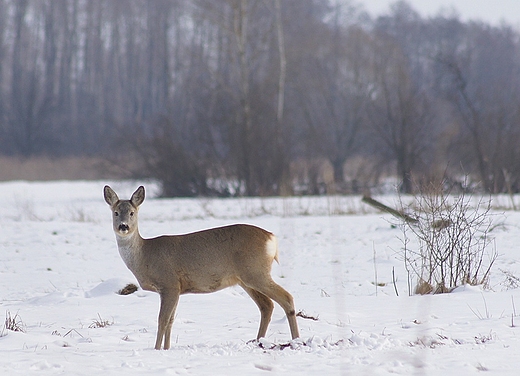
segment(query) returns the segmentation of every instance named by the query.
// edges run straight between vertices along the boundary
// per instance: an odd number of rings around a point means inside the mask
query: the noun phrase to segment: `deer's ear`
[[[136,208],[140,206],[144,200],[145,198],[145,188],[142,186],[140,186],[133,194],[131,198],[131,202]]]
[[[112,188],[107,185],[104,188],[104,198],[108,205],[112,206],[119,201],[118,195],[115,192]]]

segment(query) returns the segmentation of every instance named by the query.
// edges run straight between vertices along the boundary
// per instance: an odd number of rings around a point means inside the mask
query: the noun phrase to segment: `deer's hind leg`
[[[255,290],[278,303],[284,310],[289,323],[292,339],[299,338],[299,332],[294,305],[294,301],[292,295],[279,285],[273,281],[270,275],[260,277],[258,276],[250,281],[242,281],[249,288]]]
[[[261,314],[261,318],[258,333],[256,339],[264,338],[266,334],[268,326],[269,325],[274,307],[272,300],[267,296],[258,291],[246,286],[246,285],[241,284],[241,286],[247,293],[257,305],[259,309]]]

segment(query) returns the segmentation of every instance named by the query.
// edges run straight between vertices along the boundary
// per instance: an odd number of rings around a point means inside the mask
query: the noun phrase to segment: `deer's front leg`
[[[160,350],[164,337],[164,349],[166,350],[170,348],[170,340],[171,330],[173,322],[175,311],[178,303],[179,297],[179,291],[161,291],[160,296],[161,302],[158,320],[158,329],[155,346],[155,350]]]

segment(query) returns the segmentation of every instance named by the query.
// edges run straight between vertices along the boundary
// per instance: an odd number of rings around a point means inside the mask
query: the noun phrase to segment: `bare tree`
[[[11,78],[11,88],[9,100],[9,121],[11,125],[10,135],[19,153],[25,156],[29,156],[37,152],[41,141],[51,142],[53,135],[45,130],[49,125],[54,107],[53,95],[54,91],[56,47],[51,38],[53,32],[51,23],[44,20],[51,18],[53,10],[52,6],[47,8],[45,3],[39,3],[40,7],[30,9],[27,0],[15,1],[14,16],[14,26],[15,30],[12,51]],[[39,30],[30,29],[26,20],[29,9],[36,21],[42,21],[44,28],[43,33],[45,42],[43,48],[44,59],[43,70],[39,68],[39,49],[38,40],[33,33],[37,34]],[[37,44],[31,50],[23,46]]]
[[[519,179],[517,158],[518,154],[516,145],[520,142],[520,134],[518,130],[520,89],[520,82],[516,73],[518,67],[516,63],[520,51],[513,41],[512,29],[506,28],[492,28],[473,25],[468,31],[457,52],[445,51],[437,56],[437,61],[443,68],[451,84],[446,87],[444,92],[455,106],[458,121],[462,126],[458,136],[454,141],[454,148],[468,171],[475,171],[486,192],[495,193],[517,190]],[[492,65],[495,67],[492,71],[487,68]]]
[[[228,123],[223,140],[227,145],[226,159],[234,169],[234,176],[238,185],[235,190],[250,195],[276,194],[283,190],[288,190],[288,178],[289,154],[286,141],[287,128],[285,113],[287,71],[289,62],[285,49],[285,34],[284,25],[287,20],[284,3],[241,0],[224,0],[217,5],[201,2],[198,15],[211,22],[218,31],[217,59],[209,70],[216,81],[215,92],[220,92],[219,98],[227,97],[223,104],[230,110],[229,114],[224,115]]]
[[[151,159],[160,158],[155,151],[163,149],[165,161],[174,157],[197,172],[199,188],[182,190],[172,182],[172,192],[204,192],[203,175],[210,190],[224,191],[227,185],[234,194],[262,195],[291,194],[293,187],[290,166],[297,161],[310,166],[332,166],[336,191],[348,192],[350,161],[378,157],[382,165],[392,168],[403,182],[402,189],[409,192],[411,175],[422,175],[427,180],[438,170],[461,165],[490,192],[520,191],[520,130],[519,33],[506,25],[497,28],[481,23],[463,22],[451,14],[424,20],[406,1],[395,2],[389,14],[373,19],[361,15],[349,1],[281,0],[148,1],[140,0],[0,0],[0,145],[2,153],[24,156],[47,155],[110,155],[120,129],[161,145],[155,150],[147,147]],[[316,177],[308,192],[319,193]],[[159,134],[168,134],[168,142],[161,144]],[[204,166],[190,164],[195,160],[203,162]],[[175,154],[167,152],[169,144]]]
[[[386,35],[382,35],[374,41],[374,76],[377,87],[374,91],[370,114],[372,126],[375,132],[375,136],[383,143],[383,154],[386,150],[391,160],[396,161],[397,175],[402,181],[401,192],[410,193],[413,189],[413,174],[421,167],[422,159],[432,144],[433,126],[428,96],[425,92],[419,89],[411,77],[410,64],[407,57],[396,43]]]
[[[6,0],[0,0],[0,137],[4,138],[8,128],[7,126],[5,102],[3,86],[4,78],[4,71],[3,64],[6,60],[7,53],[6,52],[6,47],[4,41],[4,37],[7,30],[7,24],[8,4]]]

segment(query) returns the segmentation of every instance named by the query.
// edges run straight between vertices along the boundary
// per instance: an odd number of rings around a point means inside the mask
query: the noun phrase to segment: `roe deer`
[[[158,321],[158,330],[154,349],[160,349],[164,338],[164,349],[170,349],[170,336],[176,307],[181,294],[192,293],[211,293],[237,284],[242,287],[258,306],[261,316],[257,339],[264,337],[274,308],[272,300],[276,301],[284,310],[288,320],[292,338],[299,338],[299,334],[292,295],[272,280],[270,273],[273,260],[278,261],[278,250],[276,237],[271,233],[255,226],[240,224],[210,229],[183,235],[161,236],[144,240],[138,232],[138,209],[145,199],[145,189],[141,185],[133,194],[130,200],[120,200],[117,195],[109,186],[104,186],[104,197],[113,212],[113,226],[120,254],[126,265],[134,275],[143,289],[160,293],[161,300]]]

